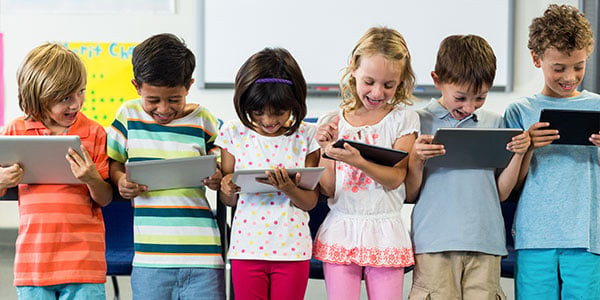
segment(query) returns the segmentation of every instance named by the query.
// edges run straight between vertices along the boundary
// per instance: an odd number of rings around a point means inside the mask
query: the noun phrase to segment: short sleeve
[[[230,121],[223,124],[220,129],[216,137],[214,144],[215,145],[225,150],[234,156],[237,156],[235,143],[234,136],[234,132],[239,126],[232,121]]]
[[[420,132],[420,123],[418,114],[414,110],[410,109],[402,109],[397,116],[400,120],[394,120],[393,123],[398,124],[403,124],[400,126],[396,126],[396,139],[408,134],[417,133],[417,136]]]
[[[509,104],[505,111],[504,116],[504,123],[507,128],[518,128],[526,130],[525,126],[524,126],[522,118],[520,116],[519,109],[516,103],[513,103]]]
[[[124,163],[128,160],[127,147],[128,136],[127,119],[128,119],[127,114],[126,103],[121,106],[121,107],[118,111],[115,118],[112,123],[107,132],[107,155],[112,159],[119,162]]]

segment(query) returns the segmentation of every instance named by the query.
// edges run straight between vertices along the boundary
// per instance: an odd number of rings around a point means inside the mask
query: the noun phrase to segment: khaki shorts
[[[415,267],[413,273],[413,281],[409,299],[414,300],[461,299],[467,300],[506,299],[500,285],[500,256],[491,255],[475,252],[454,251],[446,252],[415,255]]]

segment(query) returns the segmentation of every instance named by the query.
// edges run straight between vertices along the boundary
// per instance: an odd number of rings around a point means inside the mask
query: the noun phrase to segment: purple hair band
[[[255,83],[281,83],[289,85],[293,85],[292,81],[288,80],[289,79],[273,78],[260,78],[255,81]]]

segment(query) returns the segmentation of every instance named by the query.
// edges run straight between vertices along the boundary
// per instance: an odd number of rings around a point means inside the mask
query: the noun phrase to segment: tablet
[[[73,135],[54,135],[50,136],[0,136],[0,163],[3,166],[19,163],[24,171],[24,175],[21,184],[83,184],[73,174],[66,158],[69,148],[72,148],[81,155],[80,147],[81,143],[79,136]]]
[[[131,162],[125,162],[126,172],[128,180],[136,183],[146,185],[149,191],[178,188],[195,187],[203,186],[202,180],[215,174],[216,170],[216,156],[211,155],[201,156],[170,159],[152,160],[137,161]]]
[[[265,171],[268,171],[272,169],[247,169],[235,171],[232,178],[232,182],[241,187],[240,193],[265,193],[278,191],[276,188],[268,184],[257,182],[256,179],[266,179]],[[309,190],[315,189],[323,172],[324,167],[309,167],[307,168],[292,168],[286,169],[291,178],[297,173],[300,173],[301,177],[301,181],[299,187]]]
[[[439,128],[434,135],[433,144],[443,144],[447,153],[427,160],[425,166],[432,168],[457,168],[464,169],[503,168],[507,166],[513,154],[506,147],[513,137],[523,132],[521,129],[505,128]]]
[[[600,129],[600,111],[563,110],[543,109],[541,112],[539,122],[549,122],[550,124],[549,128],[559,130],[560,139],[552,141],[553,144],[586,145],[594,145],[588,140],[592,133],[599,133]]]
[[[337,140],[332,146],[338,148],[343,148],[343,144],[347,143],[358,150],[363,158],[374,163],[387,166],[393,166],[407,156],[409,152],[373,145],[360,142],[342,139]],[[333,159],[323,153],[322,157],[329,159]]]

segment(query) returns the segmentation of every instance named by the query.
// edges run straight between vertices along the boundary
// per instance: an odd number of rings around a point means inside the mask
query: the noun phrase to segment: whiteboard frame
[[[201,28],[198,31],[198,49],[201,49],[197,55],[196,81],[197,85],[200,89],[233,89],[234,85],[233,82],[235,74],[231,77],[231,82],[214,82],[206,79],[206,51],[204,50],[206,46],[206,21],[204,17],[206,14],[205,0],[199,0],[198,7],[199,24]],[[514,56],[515,34],[515,0],[506,0],[508,7],[507,33],[506,52],[506,64],[504,67],[506,70],[506,84],[494,84],[490,90],[494,92],[512,92],[514,87]],[[315,83],[307,81],[308,91],[309,95],[316,96],[326,96],[339,95],[339,82],[327,83]],[[433,84],[420,84],[417,82],[413,94],[417,97],[427,97],[440,95],[440,93]],[[354,45],[348,45],[349,48]],[[272,45],[264,45],[267,47]]]

